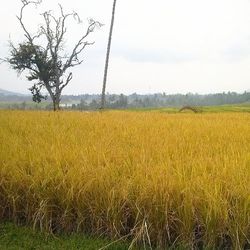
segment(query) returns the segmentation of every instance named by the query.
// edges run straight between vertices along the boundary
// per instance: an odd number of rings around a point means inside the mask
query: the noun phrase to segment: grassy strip
[[[206,113],[235,112],[250,112],[250,103],[242,103],[240,104],[234,104],[210,106],[194,106],[192,107],[197,107],[202,113]],[[22,109],[22,104],[25,103],[26,110],[27,109],[37,109],[42,110],[46,108],[49,104],[49,102],[43,102],[38,104],[33,102],[6,102],[0,101],[0,109]],[[176,107],[172,106],[174,107],[158,107],[160,108],[155,107],[135,108],[130,108],[122,109],[120,110],[132,111],[136,112],[141,111],[145,112],[156,111],[172,114],[179,113],[181,106]],[[188,110],[184,110],[186,111],[182,111],[182,113],[192,113],[192,111]],[[115,109],[114,111],[119,111],[119,109]]]
[[[250,112],[250,103],[245,103],[241,104],[224,105],[212,106],[192,106],[197,108],[203,113],[212,113],[231,112]],[[172,114],[179,113],[180,113],[179,111],[181,107],[167,107],[163,108],[132,108],[127,110],[132,111],[142,111],[144,112],[155,111]],[[192,113],[192,111],[188,110],[184,110],[186,111],[182,111],[181,113]]]
[[[129,246],[121,243],[110,244],[110,242],[106,240],[100,239],[95,239],[91,238],[78,234],[67,235],[53,236],[47,234],[32,230],[32,228],[15,226],[14,224],[10,223],[0,224],[0,249],[3,250],[14,250],[18,249],[19,250],[23,249],[28,250],[34,249],[38,250],[41,249],[46,250],[57,249],[64,250],[75,249],[94,250],[99,249],[105,246],[109,245],[110,246],[104,249],[114,250],[123,250],[128,249]]]

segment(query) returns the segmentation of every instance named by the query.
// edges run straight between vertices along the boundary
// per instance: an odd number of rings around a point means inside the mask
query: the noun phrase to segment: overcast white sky
[[[208,93],[227,91],[235,91],[240,92],[250,89],[250,0],[117,0],[117,10],[113,38],[107,89],[108,93],[153,93],[157,92],[176,93],[185,93],[189,92]],[[74,77],[71,83],[65,90],[65,94],[97,93],[101,92],[105,55],[113,0],[43,0],[43,4],[39,10],[26,11],[25,22],[29,25],[30,29],[35,31],[40,21],[36,15],[46,9],[56,10],[58,3],[62,4],[66,12],[76,10],[84,21],[91,17],[105,24],[101,29],[96,31],[90,39],[96,41],[95,45],[87,49],[84,55],[85,62],[73,71]],[[15,16],[19,12],[20,0],[11,0],[6,2],[0,10],[0,57],[6,57],[8,53],[8,43],[9,35],[14,42],[21,42],[24,37]],[[24,75],[18,78],[16,73],[6,65],[0,64],[0,88],[18,92],[27,93],[27,88],[31,85],[26,79]],[[72,46],[79,36],[83,27],[76,27],[69,23],[70,35],[67,39],[67,46]]]

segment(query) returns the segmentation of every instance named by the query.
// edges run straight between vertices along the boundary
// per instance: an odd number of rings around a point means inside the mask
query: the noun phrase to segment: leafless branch
[[[64,84],[62,84],[60,88],[60,92],[66,87],[71,80],[72,80],[73,76],[72,72],[70,72],[69,75],[68,75],[66,80]]]
[[[0,58],[0,64],[8,62],[9,61],[3,58]]]
[[[102,24],[91,19],[90,18],[90,23],[85,34],[80,38],[78,42],[73,49],[73,50],[69,58],[65,64],[63,69],[63,73],[64,72],[70,67],[81,64],[78,59],[78,55],[86,48],[86,46],[92,45],[95,43],[93,42],[88,42],[84,41],[89,35],[91,33],[94,31],[95,27],[101,27],[102,25]],[[73,62],[78,62],[74,64],[73,63]]]
[[[23,5],[21,8],[19,16],[17,16],[17,18],[19,21],[23,30],[24,30],[25,34],[26,37],[31,44],[33,44],[33,41],[36,36],[34,37],[31,36],[24,24],[23,19],[23,14],[24,10],[28,5],[33,4],[36,6],[42,3],[42,0],[33,1],[21,0],[21,1]]]

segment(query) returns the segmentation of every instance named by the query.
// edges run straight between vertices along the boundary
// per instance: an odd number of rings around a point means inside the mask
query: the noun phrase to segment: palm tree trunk
[[[115,16],[115,12],[116,4],[117,0],[114,0],[113,4],[112,15],[110,28],[108,44],[107,48],[106,59],[104,72],[103,85],[102,90],[101,107],[99,108],[104,109],[105,105],[105,94],[106,88],[107,76],[108,72],[109,60],[111,45],[113,29]]]

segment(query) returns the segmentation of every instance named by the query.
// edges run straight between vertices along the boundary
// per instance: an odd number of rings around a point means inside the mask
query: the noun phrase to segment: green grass
[[[250,112],[250,103],[242,103],[240,104],[225,105],[211,106],[202,106],[196,107],[204,113],[208,113],[227,112]],[[167,113],[171,114],[179,113],[179,109],[182,107],[172,107],[156,108],[152,108],[149,107],[145,108],[130,108],[126,109],[126,110],[138,112],[139,111],[148,112],[155,111]],[[31,101],[25,103],[27,109],[44,109],[50,104],[47,102],[43,102],[38,104]],[[10,103],[12,102],[2,102],[4,101],[0,102],[0,109],[15,109],[15,107],[22,107],[22,102]],[[184,113],[187,112],[193,112],[191,111],[183,111]]]
[[[250,103],[245,103],[247,104],[230,105],[213,106],[210,106],[201,108],[203,112],[250,112]]]
[[[84,236],[79,234],[65,235],[59,235],[53,236],[48,234],[35,231],[30,228],[21,226],[16,226],[11,223],[0,224],[0,249],[3,250],[50,250],[54,249],[67,250],[75,249],[90,250],[94,250],[99,249],[105,246],[111,245],[104,249],[113,250],[124,250],[129,248],[129,245],[121,243],[117,243],[111,244],[112,242],[102,239],[95,239]]]
[[[152,249],[143,245],[140,247],[130,247],[129,243],[118,242],[113,242],[103,239],[93,239],[93,237],[88,237],[80,234],[62,235],[52,235],[35,230],[32,229],[26,226],[17,226],[12,223],[2,223],[0,226],[0,249],[3,250],[68,250],[128,250],[126,249],[135,250],[148,250]],[[181,246],[177,246],[173,248],[165,249],[166,250],[186,250],[190,248]],[[208,248],[204,247],[203,250],[213,250],[213,248]],[[157,248],[156,250],[162,250]]]
[[[226,105],[210,106],[198,106],[197,107],[203,113],[211,113],[230,112],[250,112],[250,103],[245,103],[241,104]],[[142,108],[128,109],[131,111],[138,111],[151,112],[155,111],[156,112],[160,112],[172,114],[179,113],[179,111],[181,107],[167,107],[165,108]],[[193,112],[188,110],[187,111],[183,111],[183,113],[189,112]],[[197,106],[195,106],[192,107],[196,107]]]

